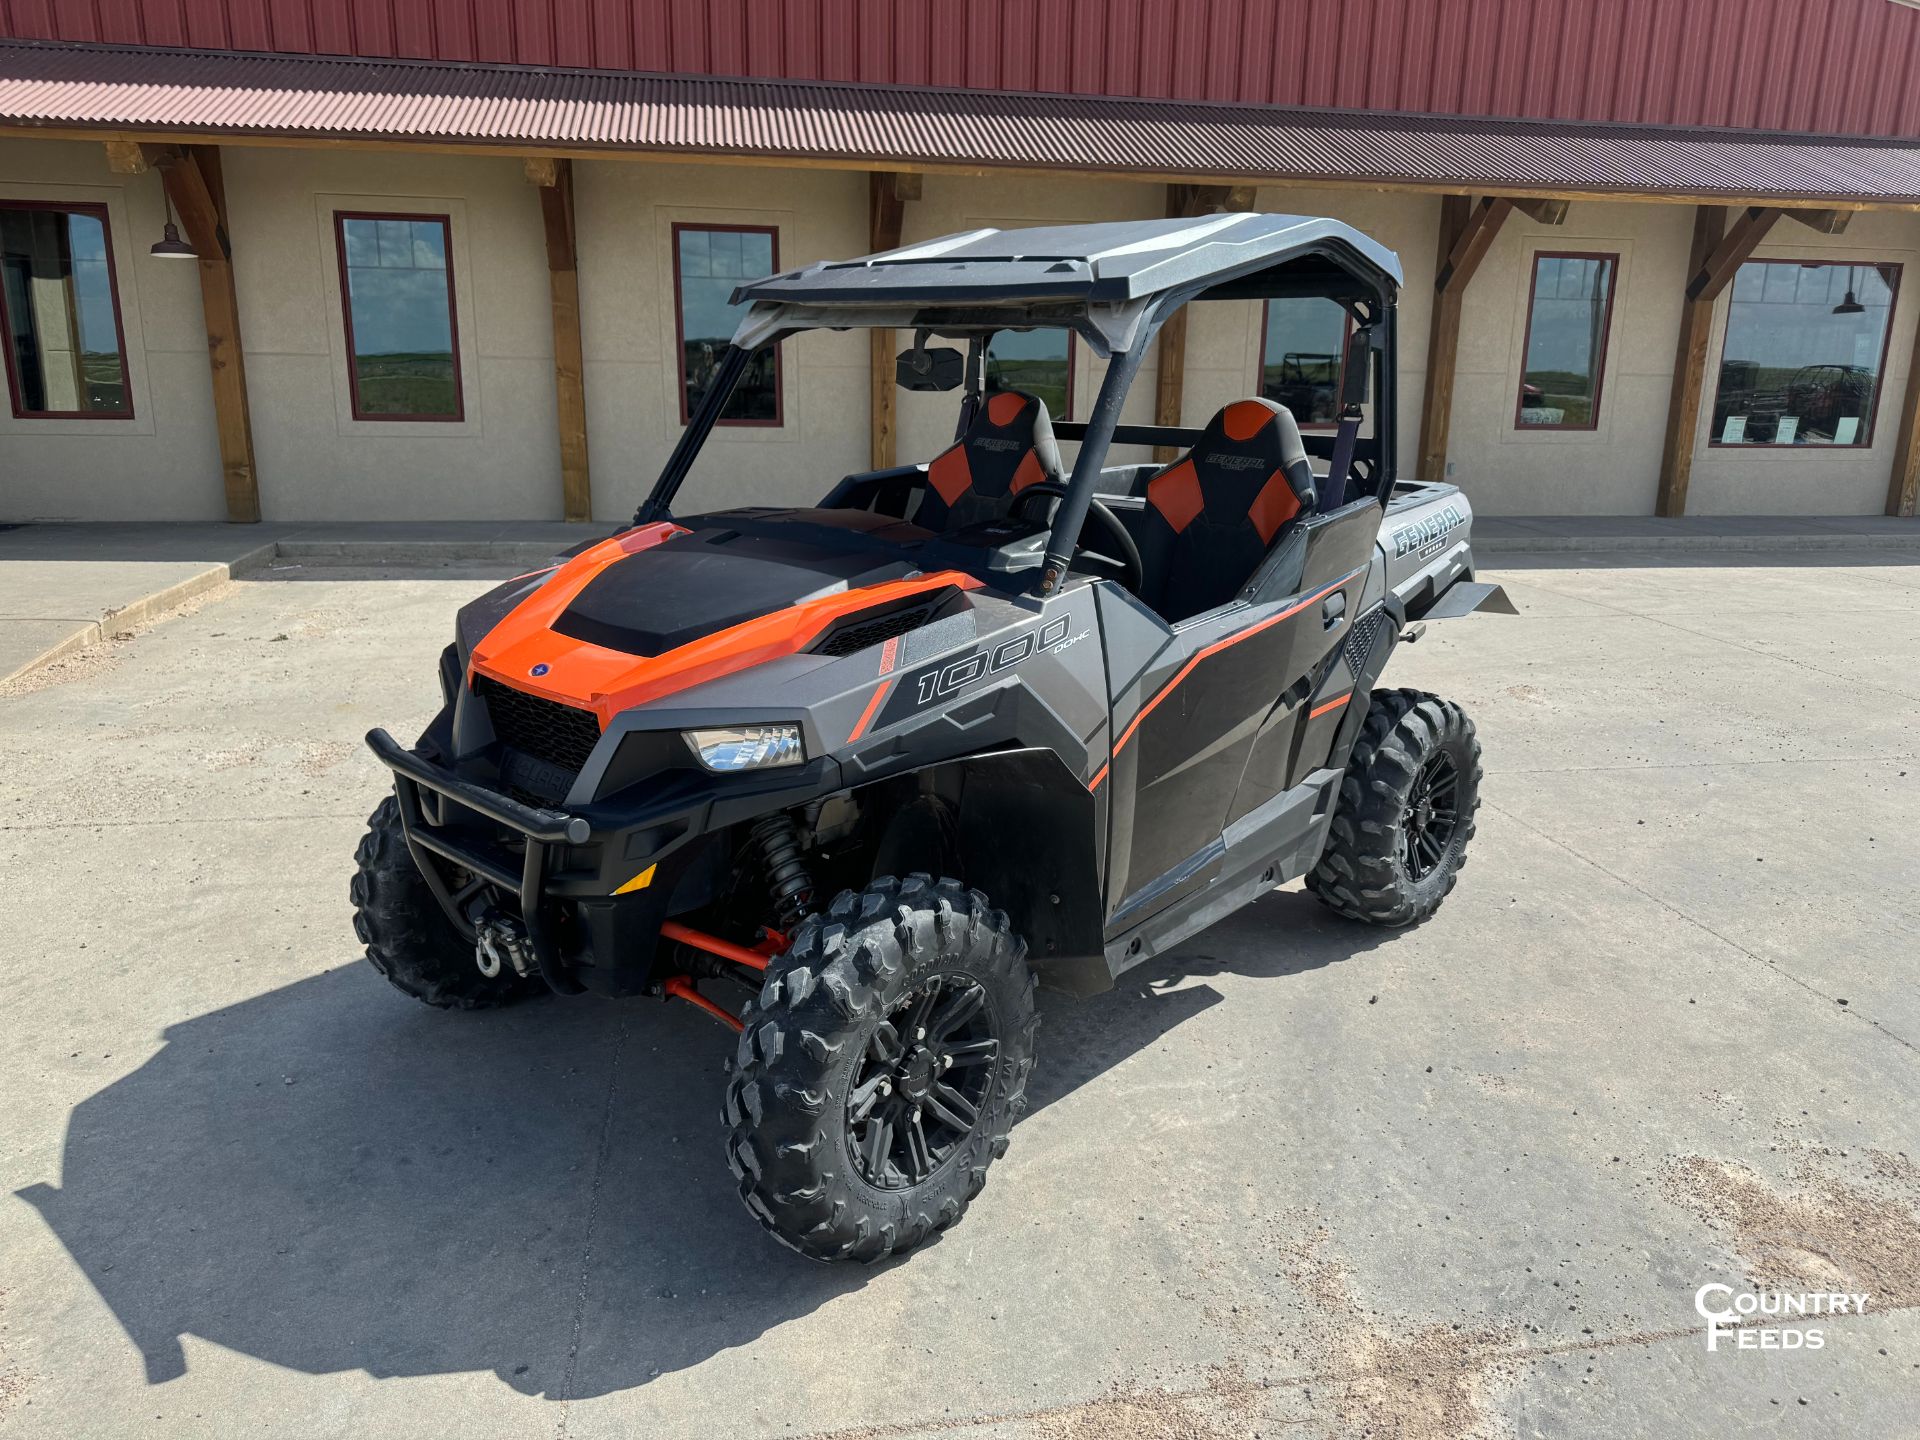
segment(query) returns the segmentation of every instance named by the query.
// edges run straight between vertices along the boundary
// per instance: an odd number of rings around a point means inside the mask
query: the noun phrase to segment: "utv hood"
[[[626,531],[569,559],[495,624],[474,646],[469,669],[520,690],[597,712],[603,727],[620,710],[803,649],[839,620],[868,611],[881,611],[941,590],[976,587],[979,581],[958,572],[922,573],[894,549],[875,547],[863,532],[909,528],[885,517],[836,513],[798,516],[793,526],[732,528],[724,515],[695,519],[689,528],[666,522]]]

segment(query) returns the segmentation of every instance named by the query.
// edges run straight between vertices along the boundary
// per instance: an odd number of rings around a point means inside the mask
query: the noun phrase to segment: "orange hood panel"
[[[949,588],[976,589],[982,582],[959,571],[937,572],[820,596],[716,632],[654,657],[637,656],[557,633],[551,628],[590,582],[610,566],[688,531],[666,521],[626,531],[585,551],[563,564],[549,581],[514,608],[473,648],[469,675],[482,674],[518,690],[595,712],[603,730],[620,712],[672,693],[801,651],[841,617],[908,597]]]

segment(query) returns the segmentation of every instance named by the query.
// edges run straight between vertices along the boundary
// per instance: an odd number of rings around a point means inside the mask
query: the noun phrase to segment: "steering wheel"
[[[1112,509],[1097,497],[1090,497],[1086,519],[1096,523],[1103,532],[1102,541],[1111,545],[1116,554],[1093,550],[1084,543],[1084,531],[1076,540],[1076,565],[1083,559],[1093,561],[1092,572],[1120,583],[1137,595],[1144,584],[1144,567],[1136,541]],[[1064,483],[1050,480],[1036,483],[1020,491],[1012,508],[1017,513],[1033,497],[1064,499],[1068,490]]]

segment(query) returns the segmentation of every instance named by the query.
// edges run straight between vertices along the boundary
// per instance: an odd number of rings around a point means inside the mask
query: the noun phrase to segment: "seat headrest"
[[[1064,474],[1048,410],[1042,399],[1028,392],[1014,389],[1001,389],[988,392],[960,441],[970,450],[991,454],[1013,454],[1033,448],[1047,479],[1058,479]]]

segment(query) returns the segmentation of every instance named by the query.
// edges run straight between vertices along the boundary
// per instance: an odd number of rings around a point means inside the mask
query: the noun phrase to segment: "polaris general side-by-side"
[[[957,1221],[1007,1144],[1035,1056],[1035,981],[1086,994],[1291,878],[1352,919],[1397,927],[1425,919],[1452,887],[1474,824],[1481,753],[1466,715],[1437,697],[1375,684],[1409,625],[1505,599],[1473,576],[1468,502],[1454,487],[1394,482],[1396,258],[1331,219],[1240,214],[1184,220],[971,232],[849,262],[816,264],[740,286],[741,321],[673,454],[630,527],[467,605],[439,668],[445,706],[411,749],[377,729],[367,739],[395,779],[361,846],[351,895],[369,960],[402,990],[439,1007],[493,1006],[536,991],[682,998],[740,1032],[724,1098],[728,1156],[748,1208],[775,1237],[811,1257],[877,1260]],[[753,354],[817,328],[902,331],[901,386],[957,393],[954,443],[928,462],[842,478],[816,506],[681,514],[677,494]],[[1345,311],[1334,426],[1304,434],[1289,408],[1265,397],[1234,400],[1196,430],[1120,424],[1121,407],[1162,322],[1187,302],[1305,299]],[[984,384],[987,345],[998,331],[1069,329],[1109,363],[1087,421],[1056,424],[1034,394]],[[1168,464],[1106,464],[1113,444],[1175,448]]]

